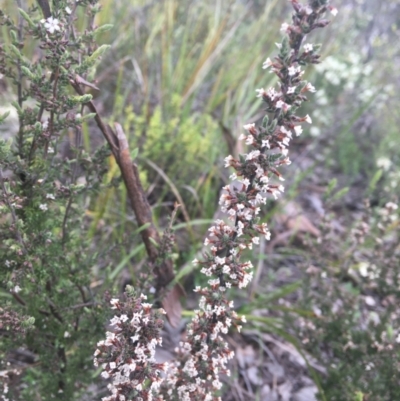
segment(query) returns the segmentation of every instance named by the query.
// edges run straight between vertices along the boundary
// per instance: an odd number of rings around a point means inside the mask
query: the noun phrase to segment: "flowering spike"
[[[298,117],[295,112],[306,99],[305,93],[316,91],[311,84],[301,80],[303,73],[301,66],[314,63],[318,60],[317,47],[307,43],[300,51],[305,34],[318,27],[327,25],[325,21],[320,19],[327,9],[328,0],[315,0],[305,7],[296,0],[291,0],[295,12],[292,25],[283,24],[281,30],[285,35],[279,47],[279,55],[274,58],[274,62],[267,58],[262,67],[277,75],[280,88],[256,89],[257,95],[266,105],[267,114],[260,127],[253,123],[244,125],[244,132],[240,136],[250,148],[247,154],[240,154],[237,159],[230,155],[225,158],[225,166],[235,170],[231,177],[235,182],[225,186],[219,201],[220,206],[227,219],[215,220],[203,244],[209,248],[202,258],[192,261],[208,279],[208,286],[195,288],[200,297],[199,307],[187,328],[186,337],[176,350],[177,360],[171,364],[159,388],[160,379],[154,371],[161,370],[155,365],[152,344],[159,342],[157,330],[152,331],[152,338],[146,328],[150,325],[157,326],[151,315],[151,305],[143,303],[141,299],[134,301],[137,312],[128,316],[123,303],[114,299],[110,302],[118,312],[111,325],[117,328],[108,334],[106,340],[100,343],[96,356],[103,355],[104,377],[115,377],[119,370],[119,378],[126,369],[135,377],[134,390],[142,395],[145,384],[143,364],[147,356],[149,365],[146,371],[151,383],[150,390],[167,400],[218,400],[214,393],[221,388],[220,374],[231,374],[226,364],[234,355],[224,338],[230,328],[235,326],[239,331],[245,318],[238,316],[233,308],[233,302],[227,301],[226,292],[230,287],[245,288],[253,277],[252,262],[240,260],[244,251],[258,245],[260,234],[269,241],[271,234],[266,223],[259,223],[260,209],[271,195],[276,200],[285,190],[280,183],[284,178],[279,170],[280,165],[289,165],[288,146],[293,137],[301,134],[303,130],[300,124],[304,122],[311,123],[311,117]],[[128,341],[121,334],[125,329],[125,316],[133,324],[134,333],[126,345],[133,357],[128,361],[121,361],[113,349],[119,347],[118,341]],[[121,391],[118,386],[114,380],[111,390],[115,393]],[[147,338],[150,348],[143,348]]]

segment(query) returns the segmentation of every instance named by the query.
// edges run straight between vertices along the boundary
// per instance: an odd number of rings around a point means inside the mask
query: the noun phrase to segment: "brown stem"
[[[141,235],[145,245],[150,261],[153,262],[157,259],[158,252],[154,242],[159,244],[159,236],[152,220],[151,210],[140,181],[137,166],[132,161],[129,153],[128,142],[120,124],[115,124],[116,134],[109,126],[104,123],[93,102],[90,101],[86,104],[92,113],[96,113],[95,120],[109,145],[119,167],[125,184],[127,189],[128,195],[139,226],[150,223],[149,227],[141,231]],[[70,81],[77,93],[82,96],[84,93],[80,85],[81,78],[76,76],[75,80]],[[172,267],[171,268],[171,274],[164,274],[164,276],[171,279],[161,287],[164,287],[173,278]]]
[[[42,11],[45,18],[46,19],[50,17],[51,17],[51,12],[48,0],[37,0],[37,2],[39,5]]]
[[[136,164],[132,162],[129,151],[128,142],[120,124],[115,123],[116,134],[119,145],[118,157],[116,159],[121,171],[124,182],[127,189],[128,195],[139,226],[148,225],[148,227],[140,232],[151,262],[156,262],[158,255],[158,250],[156,244],[160,244],[160,238],[152,220],[152,216],[151,209],[140,181],[138,169]],[[173,268],[170,261],[166,261],[160,266],[155,265],[155,273],[157,277],[157,289],[165,288],[168,283],[174,278]]]
[[[150,261],[154,267],[156,293],[163,298],[162,305],[167,312],[167,316],[172,326],[176,327],[180,320],[181,308],[179,297],[183,294],[178,283],[170,290],[167,289],[168,284],[174,279],[173,265],[171,260],[165,260],[159,264],[157,263],[158,251],[158,246],[160,243],[160,238],[152,219],[151,209],[140,181],[137,165],[133,163],[130,154],[127,139],[120,124],[115,123],[115,133],[110,126],[104,123],[93,102],[89,101],[86,105],[90,111],[96,114],[95,120],[99,128],[103,134],[111,150],[120,169],[132,208],[135,214],[139,227],[145,226],[149,226],[140,232],[144,244]],[[88,85],[81,77],[76,76],[69,81],[77,93],[82,96],[84,93],[80,84]]]

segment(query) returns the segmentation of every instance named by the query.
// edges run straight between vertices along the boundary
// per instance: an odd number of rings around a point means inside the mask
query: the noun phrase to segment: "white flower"
[[[269,68],[272,64],[272,62],[270,58],[268,57],[264,62],[262,68],[265,69]]]
[[[231,161],[234,160],[232,156],[230,155],[228,156],[224,159],[225,163],[225,165],[224,165],[226,168],[230,166],[231,165]]]
[[[47,204],[40,204],[39,208],[43,211],[47,211],[48,209],[48,208]]]
[[[243,126],[244,129],[248,131],[249,131],[255,128],[255,123],[250,123],[252,124],[247,124]]]
[[[247,190],[247,188],[250,184],[250,180],[246,178],[242,180],[243,186],[244,184],[246,188]],[[253,151],[256,152],[258,151]],[[238,204],[237,206],[239,206]]]
[[[135,335],[131,337],[132,342],[134,343],[139,340],[139,336],[140,335],[136,334]]]
[[[287,94],[291,94],[295,92],[296,88],[296,86],[291,86],[293,87],[289,87],[287,91]]]
[[[47,199],[55,200],[55,196],[52,194],[47,194],[46,196],[46,200]]]
[[[291,108],[291,106],[281,100],[280,100],[276,103],[275,107],[278,108],[283,108],[281,109],[285,111],[285,112]]]
[[[108,379],[110,376],[108,372],[107,371],[103,371],[101,374],[101,375],[104,379]]]
[[[313,49],[313,45],[311,44],[305,44],[304,47],[304,51],[308,53],[309,51],[310,53]]]
[[[261,97],[266,94],[265,90],[262,88],[254,90],[258,93],[257,96],[257,97]]]
[[[296,126],[295,125],[294,130],[296,134],[296,136],[302,135],[300,134],[304,131],[303,130],[301,126]]]
[[[49,154],[53,154],[55,152],[53,147],[49,146],[48,148],[48,152]]]
[[[72,10],[67,6],[65,9],[66,13],[70,15],[72,12]]]
[[[246,160],[252,160],[256,158],[260,155],[260,151],[259,150],[255,150],[251,152],[246,156]]]
[[[305,117],[305,121],[310,124],[312,123],[312,121],[311,117],[307,114]]]
[[[6,260],[5,263],[6,267],[10,267],[11,266],[11,262],[8,260]]]
[[[68,338],[72,336],[71,335],[68,331],[65,331],[64,334],[64,338]]]
[[[274,99],[280,95],[282,94],[280,93],[279,93],[273,88],[269,88],[267,92],[267,96],[273,101]]]
[[[245,142],[247,145],[251,145],[255,142],[254,141],[253,135],[252,137],[251,135],[247,137]]]
[[[14,293],[18,293],[22,290],[21,289],[18,285],[14,287],[13,291]]]
[[[111,310],[112,309],[117,309],[117,305],[119,304],[119,299],[118,299],[115,298],[111,299],[110,303],[112,306]]]
[[[385,157],[381,157],[376,160],[377,167],[381,168],[386,171],[387,171],[391,168],[392,164],[392,161],[389,159]]]
[[[332,6],[330,11],[333,16],[336,16],[338,14],[338,10],[334,7],[333,8]]]
[[[309,91],[310,92],[316,92],[316,90],[314,86],[310,83],[307,83],[306,88],[305,86],[305,90]]]
[[[270,145],[268,140],[262,140],[262,147],[265,147],[270,148]]]
[[[292,66],[288,68],[288,72],[289,76],[291,76],[295,75],[298,71],[298,69],[296,67]]]
[[[289,24],[285,23],[284,22],[281,26],[280,31],[283,32],[288,33]]]
[[[44,25],[47,31],[51,34],[52,34],[56,31],[60,31],[59,20],[52,17],[49,17],[44,23]],[[43,22],[45,20],[40,20]]]

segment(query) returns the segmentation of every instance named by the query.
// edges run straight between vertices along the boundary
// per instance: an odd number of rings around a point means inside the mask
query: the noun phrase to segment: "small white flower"
[[[289,24],[285,23],[284,22],[281,26],[280,31],[286,33],[288,33]]]
[[[226,168],[230,166],[231,165],[231,161],[234,160],[232,156],[230,155],[228,156],[224,159],[225,163],[225,165],[224,165]]]
[[[247,124],[243,126],[244,129],[248,131],[249,131],[255,128],[255,123],[250,123],[252,124]]]
[[[310,53],[313,49],[313,45],[311,44],[305,44],[304,47],[304,51],[308,53],[309,51]]]
[[[311,117],[307,114],[305,118],[305,121],[310,124],[312,123],[312,121]]]
[[[307,83],[306,88],[305,86],[305,90],[309,91],[310,92],[316,92],[316,90],[314,86],[310,83]]]
[[[13,291],[14,293],[18,293],[22,290],[21,289],[18,285],[14,287]]]
[[[68,338],[72,336],[71,335],[68,331],[65,331],[64,334],[64,338]]]
[[[72,11],[68,6],[65,8],[66,13],[69,15],[73,12]]]
[[[295,92],[296,88],[296,86],[291,86],[293,87],[289,87],[287,91],[287,94],[291,94]]]
[[[387,171],[391,168],[392,164],[392,162],[390,159],[383,157],[381,157],[376,160],[377,167],[381,168],[386,171]]]
[[[260,155],[260,151],[259,150],[255,150],[251,152],[246,156],[246,160],[252,160],[256,158]]]
[[[6,260],[5,263],[6,267],[10,267],[11,266],[11,262],[8,260]]]
[[[252,137],[251,135],[247,137],[245,142],[247,145],[251,145],[255,142],[254,141],[253,135]]]
[[[266,91],[262,88],[254,90],[258,93],[257,96],[257,97],[261,97],[265,95],[266,93]]]
[[[43,211],[47,211],[48,209],[48,208],[47,204],[40,204],[39,208]]]
[[[285,112],[291,108],[291,106],[281,100],[280,100],[276,103],[275,107],[277,108],[281,108],[284,112],[285,110]]]
[[[108,372],[107,371],[103,371],[101,374],[101,375],[104,379],[108,379],[110,376]]]
[[[52,194],[47,194],[46,196],[46,200],[47,199],[55,200],[55,196]]]
[[[262,140],[262,147],[265,147],[270,148],[269,140]]]
[[[111,299],[110,303],[112,306],[111,310],[112,309],[117,309],[117,305],[119,304],[119,300],[120,299],[114,298],[112,299]]]
[[[262,68],[265,69],[269,68],[272,64],[272,62],[270,58],[268,57],[264,62]]]
[[[56,31],[60,31],[59,20],[52,17],[50,17],[45,20],[44,25],[47,31],[51,34],[52,34]],[[42,19],[41,21],[43,21]]]
[[[330,11],[333,16],[336,16],[338,14],[338,10],[334,7],[332,7]]]
[[[300,134],[304,131],[303,130],[301,126],[295,126],[294,129],[296,136],[302,135]]]
[[[50,154],[54,154],[55,152],[55,151],[53,147],[49,146],[48,149],[48,153]]]
[[[272,87],[268,89],[267,94],[267,95],[272,101],[279,96],[283,94],[280,92],[278,92]]]

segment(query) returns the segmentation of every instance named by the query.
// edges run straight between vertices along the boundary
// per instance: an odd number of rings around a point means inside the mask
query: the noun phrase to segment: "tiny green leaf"
[[[31,28],[35,28],[36,26],[29,16],[23,9],[19,8],[18,8],[20,15],[21,13],[22,18],[26,20]]]

